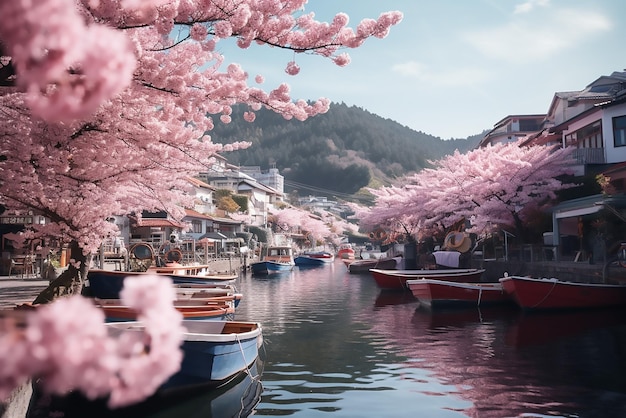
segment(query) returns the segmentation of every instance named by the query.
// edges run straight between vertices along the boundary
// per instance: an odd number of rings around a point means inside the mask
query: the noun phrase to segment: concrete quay
[[[12,308],[20,304],[33,302],[37,295],[47,287],[49,282],[38,277],[25,277],[23,278],[19,275],[15,275],[11,276],[0,276],[0,309],[5,309]]]
[[[505,260],[472,260],[472,267],[486,269],[481,280],[489,282],[496,282],[506,274],[542,278],[556,278],[564,281],[594,283],[602,283],[604,280],[604,263],[589,264],[588,262],[560,261],[535,261],[531,262],[515,260],[503,261]],[[626,278],[626,268],[618,268],[614,267],[606,271],[611,282],[622,281]]]
[[[37,295],[49,285],[49,281],[41,279],[40,274],[25,276],[19,275],[0,276],[0,309],[12,308],[20,304],[33,302]],[[248,263],[244,263],[240,258],[233,258],[231,259],[218,259],[210,262],[211,272],[237,272],[248,267]],[[64,270],[62,269],[57,269],[57,276]],[[104,266],[106,268],[111,266]]]

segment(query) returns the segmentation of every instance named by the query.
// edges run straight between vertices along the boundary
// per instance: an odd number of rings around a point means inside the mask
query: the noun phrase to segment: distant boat
[[[331,263],[336,259],[332,253],[321,251],[323,252],[317,252],[305,253],[301,254],[294,259],[295,265],[300,266],[319,266]]]
[[[336,257],[342,260],[355,260],[355,251],[350,243],[342,243],[344,244],[340,244]]]
[[[248,370],[257,359],[259,355],[259,350],[263,343],[262,329],[261,324],[253,322],[231,321],[203,321],[183,320],[182,324],[186,329],[182,346],[183,358],[180,370],[172,376],[160,389],[165,390],[188,390],[198,386],[207,387],[221,387]],[[134,320],[129,322],[116,322],[107,324],[110,334],[114,335],[126,332],[135,332],[143,330],[143,324]]]
[[[290,246],[269,246],[266,254],[261,261],[253,263],[250,266],[252,274],[264,275],[278,272],[291,271],[295,265],[292,247]]]
[[[596,308],[620,306],[626,306],[626,285],[601,284],[583,283],[562,281],[555,278],[534,278],[518,276],[507,276],[499,280],[505,290],[515,301],[520,307],[526,310]]]
[[[474,282],[479,282],[480,278],[485,270],[483,269],[430,269],[416,270],[370,269],[370,272],[374,278],[378,286],[383,289],[400,290],[409,290],[406,284],[407,280],[413,280],[423,278],[435,279],[448,281],[469,283]]]
[[[435,279],[421,278],[421,279],[406,280],[406,285],[420,304],[428,308],[451,307],[464,307],[471,306],[476,307],[489,305],[513,303],[511,297],[504,291],[503,286],[499,283],[471,283],[455,282]]]

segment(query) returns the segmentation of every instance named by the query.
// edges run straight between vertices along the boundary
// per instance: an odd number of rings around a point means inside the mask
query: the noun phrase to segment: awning
[[[215,240],[223,240],[228,238],[227,236],[219,232],[209,232],[204,234],[198,239],[201,240],[204,238],[207,238]]]
[[[602,203],[598,205],[592,206],[575,209],[559,211],[555,211],[555,217],[558,219],[582,216],[599,212],[603,207]]]
[[[167,227],[180,228],[184,227],[184,224],[173,220],[162,218],[143,218],[137,223],[137,227]]]

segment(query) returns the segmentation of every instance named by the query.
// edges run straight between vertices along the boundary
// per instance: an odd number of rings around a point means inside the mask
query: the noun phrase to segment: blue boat
[[[252,274],[262,275],[274,273],[278,272],[291,271],[295,265],[292,248],[289,246],[269,246],[267,252],[262,261],[252,263],[250,266]]]
[[[294,261],[297,266],[305,267],[322,266],[333,262],[335,257],[332,253],[322,251],[320,252],[304,253],[296,257]]]
[[[237,275],[213,275],[209,276],[193,275],[180,275],[173,272],[168,273],[159,271],[137,272],[114,271],[93,269],[88,271],[87,281],[84,292],[85,296],[89,296],[104,299],[117,299],[122,288],[124,279],[130,276],[135,277],[139,277],[150,274],[164,275],[170,277],[175,285],[192,284],[203,285],[209,287],[216,287],[233,288]]]
[[[263,392],[261,377],[263,370],[263,363],[261,356],[249,367],[249,373],[242,373],[230,382],[218,388],[205,389],[201,386],[193,390],[176,391],[172,390],[159,390],[153,395],[143,401],[124,407],[109,408],[107,404],[108,397],[90,399],[79,391],[73,391],[67,394],[59,395],[45,393],[40,382],[33,382],[33,392],[30,402],[27,416],[31,418],[41,418],[53,416],[78,417],[162,417],[201,417],[205,418],[214,417],[248,417],[254,414]]]
[[[184,341],[182,345],[183,357],[180,370],[161,386],[160,390],[169,391],[187,390],[199,387],[220,387],[225,385],[241,374],[247,372],[259,356],[259,350],[263,343],[262,328],[260,323],[239,321],[211,321],[183,320],[183,325],[187,331],[184,335]],[[125,332],[135,332],[143,329],[143,324],[138,321],[108,323],[109,332],[113,335]]]

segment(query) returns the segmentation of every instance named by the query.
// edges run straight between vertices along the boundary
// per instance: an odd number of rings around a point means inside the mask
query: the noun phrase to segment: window
[[[532,132],[540,130],[541,122],[540,120],[536,119],[520,119],[519,124],[519,131],[522,132]]]
[[[593,123],[584,127],[578,131],[578,138],[579,142],[578,147],[581,148],[603,148],[602,141],[601,122],[597,121]]]
[[[614,146],[619,147],[626,146],[626,116],[621,116],[613,118],[613,124]]]
[[[202,222],[198,220],[192,220],[192,227],[193,233],[202,233]]]

